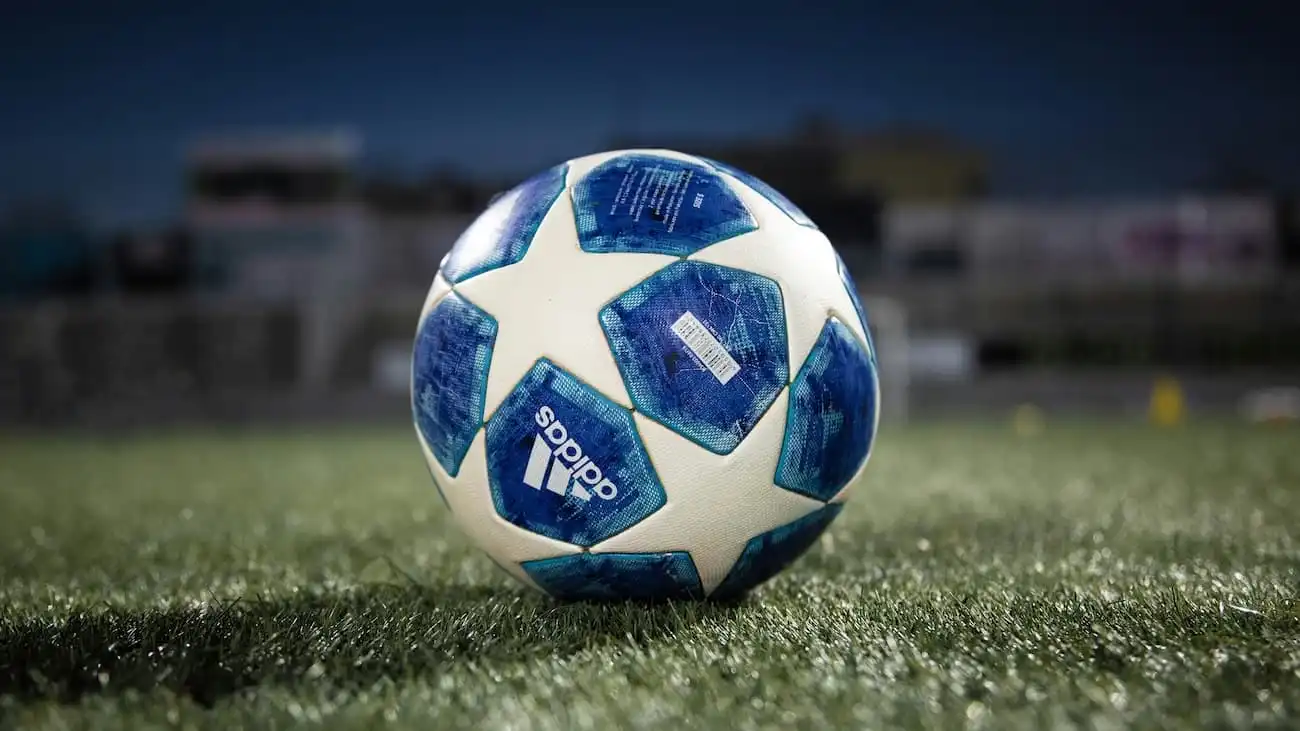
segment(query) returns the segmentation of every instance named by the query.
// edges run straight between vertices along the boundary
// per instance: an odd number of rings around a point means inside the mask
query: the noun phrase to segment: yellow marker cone
[[[1186,400],[1181,385],[1175,378],[1168,376],[1163,376],[1156,379],[1151,392],[1149,407],[1149,417],[1152,423],[1158,426],[1166,427],[1175,426],[1182,423],[1186,417]]]

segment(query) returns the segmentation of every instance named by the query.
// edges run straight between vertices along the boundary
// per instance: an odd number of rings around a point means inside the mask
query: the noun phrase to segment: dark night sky
[[[182,142],[198,133],[249,128],[271,130],[348,126],[363,134],[370,163],[414,170],[445,161],[486,173],[526,173],[549,162],[601,149],[617,130],[673,142],[685,137],[776,134],[806,112],[823,111],[857,126],[910,121],[944,128],[986,149],[993,158],[996,190],[1005,195],[1112,195],[1171,191],[1201,176],[1214,159],[1236,160],[1294,188],[1300,180],[1300,47],[1295,38],[1298,12],[1281,3],[1131,1],[843,3],[844,11],[809,10],[813,4],[661,4],[651,9],[563,10],[552,4],[466,3],[453,10],[432,1],[416,5],[301,3],[313,12],[278,11],[289,3],[220,3],[203,10],[176,3],[133,7],[126,3],[72,4],[23,0],[0,27],[0,205],[37,196],[69,197],[102,222],[165,220],[178,203]]]

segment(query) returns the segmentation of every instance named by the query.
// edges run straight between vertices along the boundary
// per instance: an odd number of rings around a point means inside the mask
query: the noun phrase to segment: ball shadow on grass
[[[0,616],[0,697],[73,702],[88,694],[171,690],[209,706],[222,698],[254,686],[324,680],[361,689],[386,678],[398,680],[437,674],[440,669],[471,661],[528,662],[531,658],[566,656],[614,639],[650,643],[702,621],[721,620],[735,610],[736,603],[594,604],[559,604],[537,593],[496,587],[374,585],[338,592],[311,592],[284,598],[250,598],[227,602],[156,609],[91,607],[60,620],[31,616]]]

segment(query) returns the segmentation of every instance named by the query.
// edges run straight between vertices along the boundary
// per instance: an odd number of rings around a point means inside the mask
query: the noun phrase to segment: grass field
[[[308,723],[365,729],[385,722],[417,728],[791,728],[1298,727],[1300,702],[1300,431],[1211,424],[1169,431],[1096,423],[1054,426],[1035,438],[1018,438],[1000,426],[932,424],[884,433],[864,485],[818,548],[749,599],[732,605],[560,605],[516,587],[456,533],[431,486],[409,430],[183,434],[149,438],[10,437],[0,441],[0,725],[137,729],[151,726],[266,727]]]

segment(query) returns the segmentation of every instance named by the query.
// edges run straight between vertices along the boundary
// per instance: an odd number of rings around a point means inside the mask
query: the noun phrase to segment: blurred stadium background
[[[1295,4],[1175,1],[859,3],[730,9],[699,3],[575,10],[553,4],[311,3],[144,4],[43,1],[7,6],[0,26],[0,727],[257,728],[315,724],[366,729],[397,722],[416,728],[1296,728],[1300,710],[1300,461],[1294,430],[1243,424],[1300,415],[1300,18]],[[673,148],[722,160],[760,177],[795,200],[836,244],[862,291],[882,365],[884,427],[863,487],[812,552],[741,605],[557,605],[511,584],[455,529],[427,477],[410,424],[409,363],[417,314],[442,256],[493,196],[548,165],[599,150],[640,146]]]
[[[929,125],[853,126],[818,117],[799,121],[779,137],[747,139],[612,136],[598,147],[666,146],[727,161],[767,180],[805,209],[841,250],[867,303],[883,359],[886,417],[1003,413],[1024,402],[1064,414],[1143,414],[1155,378],[1176,376],[1194,410],[1218,416],[1238,409],[1251,392],[1300,382],[1300,200],[1294,192],[1224,175],[1149,195],[1006,197],[993,192],[988,154]],[[472,218],[515,179],[433,169],[401,176],[365,167],[361,132],[294,130],[198,132],[192,140],[156,140],[161,154],[181,146],[174,184],[182,204],[162,223],[104,230],[84,223],[71,202],[12,201],[0,228],[0,422],[11,425],[140,426],[171,423],[406,419],[410,340],[421,302],[440,260]]]
[[[999,412],[1030,401],[1052,412],[1142,412],[1155,376],[1176,375],[1193,409],[1222,415],[1251,391],[1300,381],[1300,167],[1295,159],[1294,48],[1270,13],[1235,5],[1214,10],[1155,2],[1045,8],[1023,2],[976,10],[955,5],[935,14],[870,7],[742,17],[697,7],[675,32],[684,50],[669,55],[655,34],[628,31],[639,12],[625,8],[602,18],[503,10],[509,19],[425,10],[392,14],[339,4],[305,17],[241,4],[190,14],[29,4],[7,24],[5,94],[25,109],[4,119],[0,198],[0,423],[62,425],[405,418],[406,362],[418,306],[444,252],[492,196],[547,164],[605,148],[670,147],[727,161],[765,179],[810,213],[841,251],[869,304],[886,364],[886,407],[894,416]],[[548,34],[584,39],[586,53],[623,60],[593,71],[576,58],[539,66],[526,60],[548,48]],[[728,85],[698,73],[728,59]],[[674,104],[646,90],[672,80]],[[577,72],[584,85],[559,83]]]

